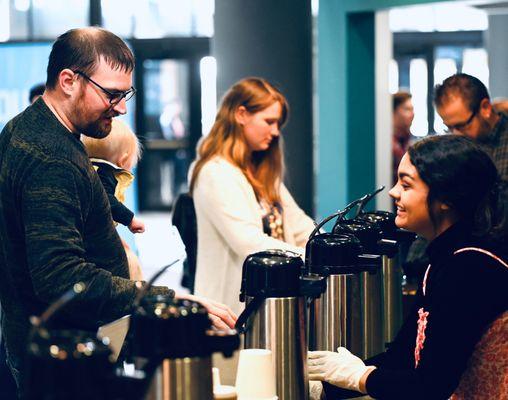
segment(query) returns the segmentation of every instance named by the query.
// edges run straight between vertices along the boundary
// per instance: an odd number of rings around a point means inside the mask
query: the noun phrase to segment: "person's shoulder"
[[[474,276],[478,274],[499,274],[508,277],[508,255],[506,251],[503,247],[489,246],[472,245],[463,247],[454,251],[451,262],[455,268],[460,269],[464,273],[468,273]]]
[[[211,176],[223,175],[234,176],[243,176],[242,172],[239,168],[223,157],[217,156],[211,159],[204,164],[200,172],[200,174]]]

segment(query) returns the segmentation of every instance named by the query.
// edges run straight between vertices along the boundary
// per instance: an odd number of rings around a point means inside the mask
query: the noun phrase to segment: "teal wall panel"
[[[321,218],[344,206],[349,201],[373,189],[375,185],[375,112],[375,11],[395,7],[438,2],[434,0],[321,0],[319,4],[318,25],[318,116],[316,185],[316,215]]]
[[[318,19],[318,113],[319,129],[317,137],[317,179],[316,183],[317,199],[316,216],[322,217],[346,204],[347,197],[346,180],[348,175],[347,162],[346,119],[346,103],[344,94],[346,90],[345,55],[346,50],[345,46],[346,40],[345,14],[337,1],[325,1],[320,4]]]
[[[347,202],[359,197],[374,189],[375,183],[375,85],[374,77],[375,69],[374,17],[374,12],[364,12],[349,15],[347,19],[346,67],[347,119],[346,129],[348,142],[347,151],[348,169],[349,173],[347,179]]]

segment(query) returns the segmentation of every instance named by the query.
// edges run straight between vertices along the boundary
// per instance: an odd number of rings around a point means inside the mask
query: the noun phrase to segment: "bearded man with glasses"
[[[490,155],[503,179],[508,179],[508,116],[495,111],[491,103],[489,94],[484,84],[476,77],[462,73],[449,76],[441,85],[435,87],[434,100],[437,111],[450,133],[462,135],[470,138],[480,144]]]
[[[108,198],[80,140],[80,135],[103,139],[111,132],[112,118],[127,113],[126,103],[135,93],[132,83],[134,57],[127,45],[117,36],[103,29],[91,27],[70,30],[59,37],[53,45],[48,62],[46,88],[42,97],[6,125],[0,136],[0,302],[2,306],[1,330],[6,347],[8,365],[21,392],[25,367],[23,363],[30,325],[29,316],[40,314],[78,282],[84,282],[87,288],[54,318],[53,323],[60,328],[95,330],[101,325],[130,313],[138,290],[145,283],[130,281],[126,256],[119,237],[113,226]],[[236,317],[226,306],[191,296],[184,296],[200,301],[208,310],[215,327],[234,327]],[[149,294],[175,295],[168,287],[151,287]]]

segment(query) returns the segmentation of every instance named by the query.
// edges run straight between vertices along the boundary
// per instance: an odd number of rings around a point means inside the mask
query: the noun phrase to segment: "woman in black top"
[[[455,392],[476,345],[491,323],[508,310],[508,254],[506,250],[508,205],[505,186],[500,180],[493,162],[476,144],[466,138],[452,135],[427,138],[417,143],[409,149],[399,165],[398,182],[390,192],[397,207],[396,223],[398,227],[410,230],[431,241],[427,251],[431,261],[418,293],[414,308],[393,343],[387,351],[364,362],[342,347],[336,352],[309,352],[309,379],[324,381],[336,386],[361,392],[378,399],[447,399]],[[496,373],[506,377],[506,364]],[[490,398],[486,392],[484,398]]]

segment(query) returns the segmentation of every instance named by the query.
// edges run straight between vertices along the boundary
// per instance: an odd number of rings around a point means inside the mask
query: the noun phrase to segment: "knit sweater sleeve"
[[[25,237],[28,269],[36,297],[47,303],[53,302],[79,281],[86,283],[86,290],[80,294],[79,298],[67,305],[63,311],[68,319],[90,326],[95,326],[122,316],[130,312],[136,293],[135,282],[119,277],[87,260],[87,252],[83,239],[86,218],[94,201],[90,180],[72,164],[62,161],[48,161],[35,169],[31,179],[27,179],[22,191],[21,200]],[[153,290],[160,293],[168,293],[168,289],[163,288]]]

